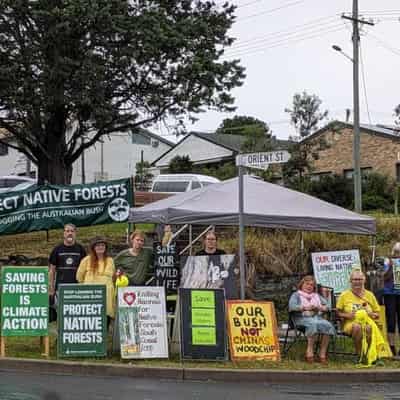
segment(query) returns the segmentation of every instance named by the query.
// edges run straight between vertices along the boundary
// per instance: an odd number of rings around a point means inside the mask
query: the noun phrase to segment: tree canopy
[[[0,128],[4,128],[15,141],[2,141],[21,151],[39,167],[39,182],[65,183],[70,181],[73,164],[85,149],[91,146],[104,136],[116,131],[125,131],[166,119],[179,121],[183,116],[191,116],[208,108],[223,111],[233,111],[233,100],[230,90],[242,84],[245,72],[237,60],[220,61],[224,51],[234,40],[227,33],[234,20],[234,6],[227,3],[218,6],[212,1],[166,0],[0,0]]]
[[[305,91],[302,93],[296,93],[293,97],[292,108],[285,108],[285,112],[289,113],[291,122],[295,128],[300,137],[305,137],[317,130],[320,122],[327,118],[328,114],[328,110],[322,111],[320,109],[322,102],[318,96],[314,95],[310,95]]]
[[[249,116],[241,116],[237,115],[232,118],[228,118],[223,120],[223,121],[217,129],[216,133],[232,134],[246,136],[267,137],[271,136],[270,128],[265,122],[253,117]]]

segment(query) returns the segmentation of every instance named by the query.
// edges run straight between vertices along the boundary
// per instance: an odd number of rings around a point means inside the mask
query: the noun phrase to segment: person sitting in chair
[[[338,311],[338,316],[343,319],[343,331],[345,333],[353,338],[356,351],[360,356],[362,346],[363,332],[362,327],[360,323],[355,322],[356,316],[356,312],[359,310],[365,310],[369,318],[376,321],[379,317],[380,306],[373,293],[365,289],[365,276],[363,272],[359,270],[354,270],[350,275],[350,282],[351,288],[343,292],[339,297],[336,307]],[[368,343],[369,344],[371,337],[371,325],[366,325],[366,335]]]
[[[299,282],[297,291],[292,294],[289,300],[289,312],[293,313],[294,322],[297,326],[301,326],[305,328],[305,334],[307,338],[307,346],[305,356],[306,362],[311,363],[314,361],[314,345],[317,335],[321,335],[321,341],[318,361],[324,364],[327,364],[327,352],[330,336],[335,335],[335,330],[331,322],[323,318],[323,313],[329,311],[329,307],[327,301],[316,292],[316,283],[313,276],[307,275]]]

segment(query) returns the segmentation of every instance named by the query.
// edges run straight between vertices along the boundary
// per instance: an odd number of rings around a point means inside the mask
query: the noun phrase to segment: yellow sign
[[[276,317],[273,302],[261,302],[232,300],[227,302],[227,316],[229,332],[230,351],[232,360],[259,359],[278,361],[280,360],[280,350],[277,329]]]

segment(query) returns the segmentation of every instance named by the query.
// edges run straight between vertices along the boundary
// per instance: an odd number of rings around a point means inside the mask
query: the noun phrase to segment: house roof
[[[172,147],[162,154],[155,160],[150,164],[153,166],[170,152],[180,145],[190,137],[194,136],[207,141],[215,145],[220,146],[229,150],[235,153],[239,153],[241,146],[245,141],[246,137],[238,135],[224,134],[207,133],[195,132],[190,132],[181,140]]]
[[[228,149],[237,154],[241,151],[242,147],[247,140],[247,136],[228,134],[208,133],[192,131],[181,140],[155,160],[152,162],[153,167],[157,162],[191,136],[195,136],[202,139],[221,147]],[[272,137],[272,143],[277,147],[281,149],[286,149],[290,141],[278,139]]]
[[[215,144],[236,152],[239,152],[242,146],[246,140],[245,136],[229,134],[206,133],[196,132],[190,132],[191,135],[194,135]]]
[[[360,124],[360,129],[362,132],[385,137],[392,139],[400,139],[400,129],[398,128],[381,125],[364,124]],[[335,123],[339,128],[348,128],[353,129],[353,124],[336,120],[329,123],[320,129],[308,136],[303,138],[301,142],[305,142],[309,140],[318,136],[326,131],[331,130],[335,127]]]
[[[171,147],[175,146],[175,143],[172,142],[159,135],[153,133],[148,130],[143,128],[139,128],[138,133],[142,134],[159,141]]]

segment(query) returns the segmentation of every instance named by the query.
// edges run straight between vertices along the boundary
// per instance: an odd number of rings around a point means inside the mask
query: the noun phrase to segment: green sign
[[[106,308],[106,285],[101,285],[64,284],[59,286],[58,309],[58,355],[62,357],[83,357],[106,356],[107,349]]]
[[[192,304],[192,308],[210,308],[215,309],[215,297],[214,292],[210,291],[204,291],[192,290],[191,296]]]
[[[3,267],[1,273],[1,284],[2,288],[1,297],[1,336],[48,336],[48,267]]]
[[[128,220],[129,210],[133,202],[133,190],[130,178],[111,181],[94,183],[85,185],[69,185],[63,186],[57,185],[33,186],[26,190],[6,193],[0,195],[0,234],[11,234],[41,230],[45,230],[63,227],[64,223],[72,223],[78,226],[85,226],[118,222],[124,222]]]
[[[192,343],[195,345],[211,345],[215,346],[216,344],[216,331],[215,327],[194,327],[192,330]]]
[[[198,345],[215,346],[216,342],[215,298],[215,294],[213,291],[201,290],[192,290],[191,295],[192,328],[192,341],[193,345]]]

